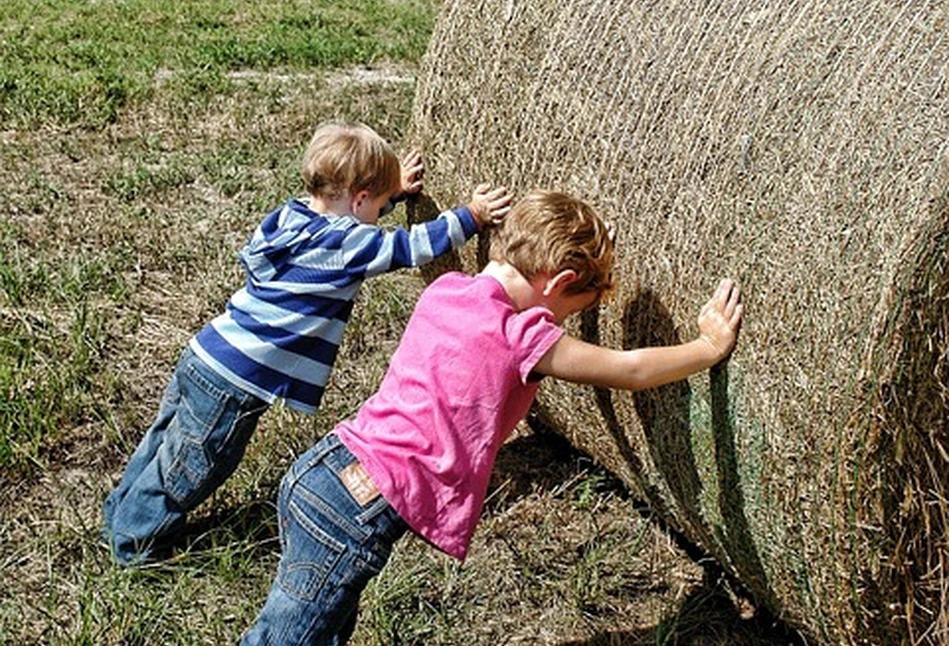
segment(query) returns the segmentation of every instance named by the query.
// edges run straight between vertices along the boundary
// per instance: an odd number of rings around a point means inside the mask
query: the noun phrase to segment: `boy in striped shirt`
[[[317,128],[304,156],[302,175],[309,197],[291,199],[266,217],[239,255],[248,279],[230,299],[225,311],[192,337],[173,374],[154,421],[127,464],[123,477],[104,502],[102,535],[119,564],[127,565],[166,557],[170,544],[185,524],[185,516],[226,480],[237,466],[261,414],[279,398],[293,409],[312,414],[318,408],[358,291],[364,279],[399,268],[419,266],[467,242],[480,228],[500,221],[508,211],[511,198],[506,189],[479,184],[468,204],[440,214],[434,221],[386,232],[376,224],[395,202],[421,190],[423,165],[417,150],[400,162],[390,147],[374,130],[362,124],[328,123]]]

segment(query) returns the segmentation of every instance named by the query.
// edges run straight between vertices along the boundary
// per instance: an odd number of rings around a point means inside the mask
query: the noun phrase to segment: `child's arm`
[[[608,349],[565,335],[544,355],[535,367],[536,372],[570,381],[605,387],[639,390],[655,387],[683,379],[695,373],[713,366],[729,355],[735,343],[742,316],[739,288],[732,280],[723,280],[714,295],[702,309],[699,318],[700,336],[695,340],[675,346],[648,347],[625,351]]]
[[[442,213],[434,220],[416,224],[406,230],[400,227],[389,231],[370,225],[359,227],[351,236],[354,244],[360,247],[360,251],[350,255],[352,261],[346,271],[369,277],[404,267],[417,267],[463,244],[487,224],[499,222],[510,209],[511,196],[505,187],[492,189],[490,184],[481,184],[475,190],[469,204]]]

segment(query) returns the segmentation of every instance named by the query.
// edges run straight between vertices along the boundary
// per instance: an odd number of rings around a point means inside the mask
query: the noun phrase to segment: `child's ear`
[[[358,209],[364,202],[370,199],[370,194],[368,190],[364,189],[364,190],[359,191],[352,195],[352,203],[354,211]]]
[[[557,293],[562,293],[564,289],[578,278],[577,271],[570,269],[565,269],[551,276],[548,280],[544,290],[544,295],[547,296]]]

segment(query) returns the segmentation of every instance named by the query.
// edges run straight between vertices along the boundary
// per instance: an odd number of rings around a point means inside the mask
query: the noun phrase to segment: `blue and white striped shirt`
[[[239,255],[247,273],[247,283],[230,298],[225,312],[214,319],[191,339],[190,348],[208,365],[234,385],[270,403],[282,398],[292,408],[312,414],[317,409],[332,369],[359,288],[365,279],[398,268],[419,266],[448,251],[464,244],[479,228],[466,206],[443,212],[433,221],[390,231],[362,223],[352,216],[327,217],[313,212],[301,200],[293,199],[266,217]]]

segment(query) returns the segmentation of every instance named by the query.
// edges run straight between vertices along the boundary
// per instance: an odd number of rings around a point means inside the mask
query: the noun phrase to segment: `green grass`
[[[110,416],[117,406],[119,418],[139,420],[144,413],[124,405],[137,397],[105,354],[120,356],[142,322],[141,281],[159,272],[181,288],[194,278],[205,293],[186,315],[189,330],[217,310],[239,279],[232,253],[265,212],[299,189],[298,160],[309,133],[319,120],[337,116],[368,120],[390,137],[402,131],[411,87],[328,87],[322,70],[377,63],[411,68],[423,51],[434,17],[432,2],[213,2],[169,3],[141,0],[126,2],[6,2],[0,8],[0,117],[7,131],[1,154],[7,182],[0,194],[0,343],[0,469],[27,474],[60,441],[64,429]],[[223,281],[200,281],[210,270],[223,273]]]
[[[47,122],[96,128],[117,121],[121,110],[154,96],[156,78],[161,72],[177,79],[166,91],[183,98],[228,90],[228,73],[241,70],[308,70],[392,60],[417,60],[424,50],[433,21],[432,1],[392,2],[385,0],[238,3],[228,0],[163,3],[152,0],[108,1],[99,2],[10,0],[0,6],[0,121],[25,127]]]
[[[110,379],[101,372],[107,341],[106,321],[109,311],[127,297],[127,285],[115,272],[115,264],[108,254],[92,257],[78,256],[66,259],[56,267],[40,262],[28,252],[9,243],[0,261],[0,436],[0,471],[29,472],[40,456],[42,448],[57,440],[63,430],[103,416],[113,387]],[[3,241],[15,239],[8,226],[3,233]]]

